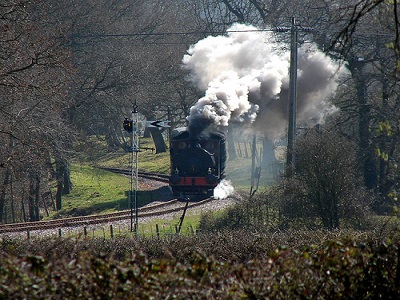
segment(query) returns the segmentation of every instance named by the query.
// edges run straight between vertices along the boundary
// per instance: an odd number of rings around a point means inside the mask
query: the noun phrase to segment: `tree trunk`
[[[30,174],[29,191],[28,210],[29,208],[29,221],[31,222],[38,221],[39,219],[39,211],[38,202],[39,186],[40,180],[38,176],[35,174]]]
[[[157,128],[148,127],[152,136],[156,150],[156,154],[160,153],[165,152],[167,151],[167,147],[163,137],[162,135],[162,131]]]
[[[62,199],[64,180],[65,166],[62,161],[58,160],[56,162],[56,177],[57,181],[56,200],[56,210],[61,210],[62,208]]]
[[[65,165],[63,177],[63,185],[62,194],[65,195],[70,194],[72,185],[70,177],[70,166],[68,162],[65,162]]]
[[[55,171],[53,167],[53,165],[51,159],[51,155],[49,151],[47,151],[46,154],[46,167],[50,175],[50,178],[53,179],[55,178]]]
[[[228,151],[229,160],[233,160],[237,158],[237,156],[234,142],[234,131],[232,126],[230,126],[227,133],[227,137]]]
[[[27,218],[25,206],[24,201],[24,196],[25,192],[23,192],[23,195],[21,199],[21,204],[23,215],[23,221],[26,222],[27,222]]]
[[[149,127],[146,127],[144,131],[143,138],[150,138],[151,137],[151,133]]]
[[[273,142],[267,138],[264,138],[263,141],[262,160],[262,166],[264,170],[268,170],[271,174],[272,172],[272,167],[275,162],[276,162]]]
[[[255,176],[255,171],[256,153],[257,153],[256,146],[256,136],[254,133],[252,143],[252,152],[251,159],[252,157],[251,174],[251,189],[250,194],[251,196],[254,185],[255,181],[254,182]]]
[[[36,221],[38,221],[41,219],[40,214],[39,208],[40,198],[40,176],[37,174],[36,173],[35,180],[35,192],[34,205]]]
[[[13,177],[11,173],[10,176],[10,192],[11,208],[12,222],[14,223],[16,222],[15,209],[14,200],[13,183]]]
[[[371,148],[370,142],[371,138],[370,129],[369,127],[370,123],[370,107],[367,100],[367,87],[364,75],[362,71],[363,67],[363,62],[356,62],[357,65],[352,68],[352,72],[354,77],[356,81],[357,97],[358,103],[359,125],[359,145],[360,157],[362,161],[363,167],[363,174],[365,186],[369,189],[377,188],[377,183],[378,177],[377,173],[376,164],[375,150]]]
[[[0,223],[3,223],[4,221],[3,217],[5,209],[6,197],[6,191],[10,180],[11,172],[9,168],[7,168],[4,174],[4,178],[1,186],[0,197]]]

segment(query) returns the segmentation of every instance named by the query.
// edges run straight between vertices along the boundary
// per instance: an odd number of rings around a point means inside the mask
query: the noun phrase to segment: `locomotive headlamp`
[[[182,150],[186,148],[187,146],[188,145],[184,142],[179,142],[178,147],[178,148]]]
[[[207,174],[205,180],[206,178],[206,182],[209,184],[216,184],[218,180],[218,177],[213,174]]]

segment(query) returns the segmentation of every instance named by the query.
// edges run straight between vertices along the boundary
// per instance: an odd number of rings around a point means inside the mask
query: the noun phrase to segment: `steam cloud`
[[[235,24],[229,30],[227,36],[210,36],[191,46],[183,59],[184,67],[190,71],[190,80],[206,93],[191,109],[188,118],[190,132],[195,135],[210,127],[228,126],[231,121],[252,123],[254,128],[262,132],[271,139],[279,137],[283,135],[287,126],[289,75],[290,55],[289,51],[282,51],[283,44],[278,43],[271,32],[261,32],[251,25]],[[297,122],[321,122],[325,116],[330,114],[337,109],[325,99],[337,89],[337,80],[343,73],[335,62],[320,51],[312,44],[305,44],[298,49],[297,114]]]
[[[230,180],[224,179],[217,185],[217,186],[214,190],[214,198],[217,199],[225,199],[229,196],[233,194],[234,190],[234,188],[232,185]]]

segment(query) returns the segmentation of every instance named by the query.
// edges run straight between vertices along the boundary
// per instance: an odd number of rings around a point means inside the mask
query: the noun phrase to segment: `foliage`
[[[59,239],[39,239],[34,242],[2,239],[0,253],[0,297],[8,299],[32,298],[75,299],[99,298],[120,299],[175,298],[179,299],[196,298],[218,299],[261,298],[284,299],[292,298],[319,299],[344,298],[349,299],[397,299],[399,295],[399,237],[396,227],[391,230],[361,234],[357,232],[285,231],[266,233],[235,232],[229,231],[186,237],[177,235],[162,239],[138,239],[124,238],[108,240],[100,239],[77,240]]]
[[[235,229],[274,228],[324,228],[328,229],[347,228],[368,228],[371,224],[371,216],[370,207],[373,203],[373,197],[365,191],[357,169],[354,144],[332,132],[309,132],[303,137],[299,138],[296,144],[296,170],[294,176],[290,178],[286,178],[274,187],[249,199],[243,194],[241,202],[227,209],[219,217],[212,213],[205,214],[200,223],[200,229],[205,230]]]
[[[251,230],[265,228],[279,228],[279,210],[278,202],[274,198],[274,190],[272,187],[270,190],[262,192],[249,199],[243,193],[239,198],[238,196],[239,201],[233,205],[225,209],[221,212],[209,212],[203,215],[200,221],[199,230],[205,231],[232,230],[243,230],[241,229]]]
[[[296,142],[296,167],[294,176],[285,180],[281,183],[282,209],[284,216],[290,219],[298,217],[313,219],[318,218],[325,228],[331,229],[340,227],[340,221],[344,219],[361,225],[366,219],[371,199],[365,191],[357,171],[355,145],[333,132],[310,132]]]

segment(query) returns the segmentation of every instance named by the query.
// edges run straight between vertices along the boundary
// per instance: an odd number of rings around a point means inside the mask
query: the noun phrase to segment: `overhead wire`
[[[141,43],[133,45],[136,46],[143,47],[155,45],[183,45],[188,46],[196,42],[194,41],[163,41],[162,38],[166,37],[180,37],[184,36],[186,37],[199,35],[203,36],[207,36],[225,35],[230,33],[257,32],[266,32],[285,33],[290,32],[291,28],[287,26],[279,26],[274,28],[253,29],[241,30],[209,31],[191,31],[161,32],[154,32],[114,33],[103,33],[81,34],[73,34],[71,39],[98,39],[117,38],[148,37],[150,40],[142,40]],[[335,32],[328,30],[322,30],[318,28],[307,28],[310,30],[299,30],[305,34],[329,34],[337,37],[340,33],[339,31]],[[394,33],[392,34],[388,33],[354,32],[353,37],[359,36],[366,37],[383,37],[392,38]],[[151,40],[152,37],[156,38],[158,37],[162,39],[159,40]]]
[[[75,34],[72,36],[79,38],[87,38],[98,37],[102,38],[113,37],[139,37],[143,36],[147,37],[156,36],[189,35],[219,35],[228,33],[243,32],[257,32],[272,31],[276,31],[273,29],[253,29],[251,30],[231,30],[211,32],[212,31],[199,31],[177,32],[164,32],[134,33],[105,33],[83,34]]]
[[[80,38],[97,38],[120,37],[141,37],[164,36],[168,36],[197,35],[219,35],[231,33],[252,32],[285,32],[290,31],[290,27],[279,26],[275,28],[254,29],[244,30],[237,30],[215,31],[206,31],[168,32],[154,32],[120,33],[103,33],[81,34],[73,34],[73,37]],[[357,35],[380,36],[391,36],[391,33],[382,33],[360,32],[353,33]],[[313,28],[311,32],[325,33],[336,34],[340,33],[339,31],[335,32]]]

